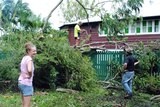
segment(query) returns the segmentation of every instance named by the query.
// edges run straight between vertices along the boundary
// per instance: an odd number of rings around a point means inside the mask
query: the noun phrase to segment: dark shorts
[[[78,31],[78,37],[80,37],[80,33]]]
[[[80,39],[79,37],[75,37],[74,36],[75,40]]]
[[[75,39],[76,41],[76,39],[80,39],[80,33],[78,31],[78,37],[74,37]]]
[[[76,41],[76,39],[79,37],[74,37]]]
[[[23,96],[32,96],[33,94],[33,86],[29,86],[22,84],[18,84],[18,87]]]

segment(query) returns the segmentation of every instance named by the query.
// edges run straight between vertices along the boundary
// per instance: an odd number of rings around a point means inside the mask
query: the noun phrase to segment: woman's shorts
[[[23,96],[32,96],[33,94],[33,86],[29,86],[22,84],[18,84],[18,87]]]

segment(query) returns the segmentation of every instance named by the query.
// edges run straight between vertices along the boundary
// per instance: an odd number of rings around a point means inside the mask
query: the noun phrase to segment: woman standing
[[[33,94],[33,87],[32,83],[34,74],[34,67],[33,58],[35,57],[36,53],[36,46],[34,45],[30,42],[29,42],[25,44],[26,53],[24,57],[22,59],[20,64],[20,68],[21,72],[19,77],[18,80],[18,86],[22,95],[22,107],[30,107],[31,98]]]

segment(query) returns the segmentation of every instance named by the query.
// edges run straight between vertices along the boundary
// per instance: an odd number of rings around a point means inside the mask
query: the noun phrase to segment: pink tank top
[[[34,65],[32,62],[32,68],[33,66],[32,71],[32,76],[33,77],[29,78],[27,67],[28,62],[32,60],[32,58],[31,57],[26,55],[26,56],[23,57],[20,64],[20,68],[21,72],[19,77],[18,80],[20,84],[23,84],[28,86],[32,86],[32,84],[34,73]]]

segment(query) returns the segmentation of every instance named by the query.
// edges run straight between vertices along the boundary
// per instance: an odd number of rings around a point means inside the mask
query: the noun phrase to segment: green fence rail
[[[124,55],[123,51],[95,51],[95,52],[89,55],[93,63],[93,66],[96,70],[97,75],[99,80],[106,80],[113,77],[114,76],[112,71],[111,70],[111,62],[119,62],[117,63],[122,64],[124,60]]]
[[[111,50],[113,51],[97,51],[93,50],[95,51],[90,52],[90,54],[86,54],[91,58],[91,60],[93,63],[93,67],[95,68],[97,76],[99,80],[107,80],[114,77],[115,74],[112,72],[114,72],[112,68],[113,67],[113,63],[112,62],[120,64],[123,64],[124,60],[124,53],[123,51],[119,51],[113,50],[115,51]],[[157,76],[160,77],[160,60],[156,65],[154,72],[151,72],[151,75],[157,77]],[[155,52],[157,56],[159,56],[160,58],[160,53]],[[142,72],[140,67],[139,69],[142,73],[143,71]]]

